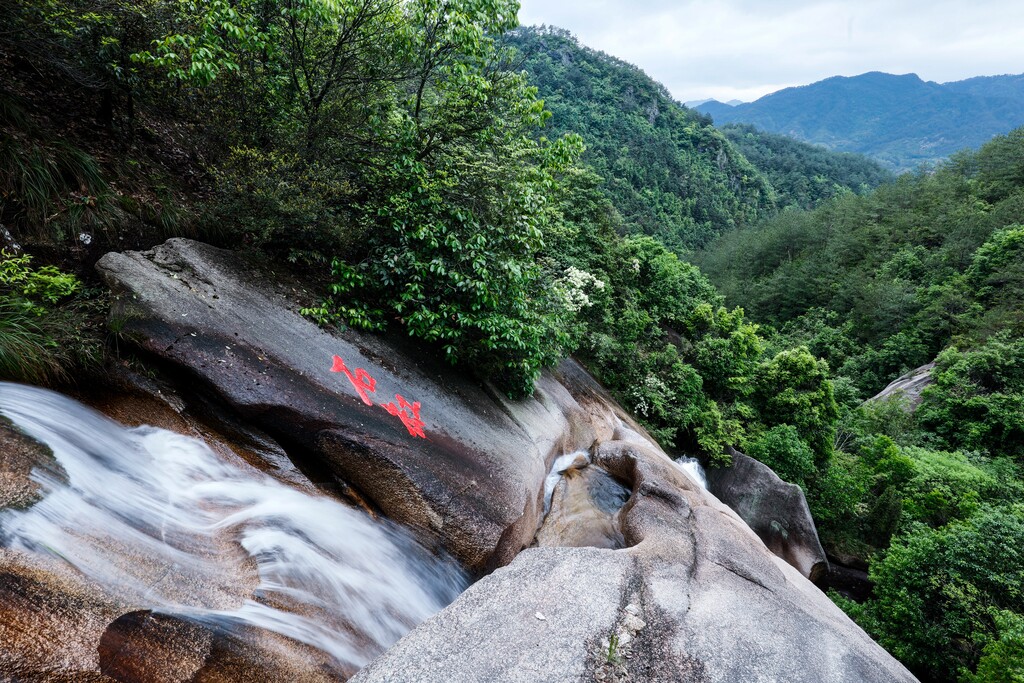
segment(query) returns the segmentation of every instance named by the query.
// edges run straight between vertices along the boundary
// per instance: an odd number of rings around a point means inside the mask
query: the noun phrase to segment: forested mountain
[[[705,117],[676,103],[664,87],[634,66],[581,45],[569,32],[555,28],[518,28],[509,39],[519,51],[523,66],[552,114],[545,133],[553,138],[569,131],[582,134],[588,148],[582,159],[604,178],[604,189],[625,220],[625,230],[657,236],[669,247],[677,250],[702,245],[714,236],[766,216],[775,209],[771,190],[763,178]]]
[[[848,191],[862,194],[894,178],[893,174],[877,162],[859,154],[833,152],[821,146],[805,143],[785,135],[769,133],[747,124],[729,124],[720,129],[741,153],[766,176],[776,193],[778,208],[795,207],[810,209],[825,200]]]
[[[827,362],[838,402],[845,405],[836,440],[838,447],[830,474],[806,481],[809,495],[825,548],[846,562],[869,562],[876,595],[862,604],[842,603],[859,622],[925,680],[974,682],[1014,680],[1024,661],[1024,557],[1024,509],[1018,504],[1024,491],[1024,321],[1024,128],[986,143],[978,152],[959,153],[932,173],[904,176],[866,196],[843,195],[810,212],[789,209],[762,226],[725,235],[698,257],[702,268],[732,304],[742,305],[778,349],[801,345]],[[894,404],[858,404],[899,374],[937,358],[933,382],[913,414]],[[800,477],[805,459],[779,441],[754,452],[792,481]]]
[[[975,261],[980,248],[1001,231],[1024,221],[1024,170],[1024,128],[1005,136],[1000,136],[975,153],[960,153],[933,173],[904,176],[866,196],[843,195],[812,212],[787,211],[758,227],[725,235],[698,256],[697,261],[730,303],[743,306],[754,319],[785,329],[832,330],[830,344],[810,347],[829,361],[833,370],[856,385],[865,399],[900,373],[928,362],[955,337],[980,342],[1000,330],[1024,333],[1024,321],[1016,297],[1019,273],[1014,260],[1005,254],[999,258],[999,287],[994,291]]]
[[[985,98],[1000,98],[1017,101],[1024,101],[1024,74],[1016,75],[982,76],[942,84],[948,89],[954,92],[963,93]]]
[[[698,110],[711,115],[717,124],[748,123],[764,129],[822,145],[837,151],[861,153],[876,159],[895,171],[911,170],[922,163],[935,163],[962,149],[978,147],[993,137],[1024,124],[1024,95],[1020,76],[983,77],[945,84],[924,81],[914,74],[896,75],[871,72],[853,77],[833,77],[810,85],[785,89],[765,96],[754,102],[732,106],[716,102],[701,104]]]

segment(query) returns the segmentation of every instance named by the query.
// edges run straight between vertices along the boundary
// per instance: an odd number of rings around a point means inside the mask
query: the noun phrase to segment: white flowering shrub
[[[577,313],[593,304],[587,292],[602,291],[606,287],[605,283],[590,273],[570,265],[564,272],[563,276],[556,281],[556,286],[565,303],[565,307],[571,312]]]

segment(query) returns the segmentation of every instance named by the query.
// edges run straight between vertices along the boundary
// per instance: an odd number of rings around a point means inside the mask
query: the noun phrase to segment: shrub
[[[801,439],[813,450],[816,465],[820,470],[826,466],[832,455],[839,410],[835,401],[827,364],[817,359],[804,347],[778,353],[775,357],[760,364],[752,374],[753,400],[762,422],[769,425],[785,424],[792,425]]]
[[[870,574],[875,586],[875,598],[864,605],[860,623],[891,652],[915,672],[928,672],[934,680],[956,681],[957,672],[973,670],[982,656],[983,644],[998,641],[996,625],[989,615],[991,609],[1024,613],[1024,509],[1018,505],[1004,508],[984,508],[966,520],[954,522],[937,530],[919,526],[895,540],[882,561],[872,564]]]
[[[812,479],[817,472],[814,454],[808,446],[800,437],[796,429],[790,425],[784,424],[775,426],[753,440],[747,448],[747,454],[772,468],[783,480],[806,487],[806,482]]]
[[[1024,340],[1002,332],[975,349],[962,351],[956,348],[947,349],[938,357],[933,375],[934,385],[925,390],[923,402],[917,413],[921,424],[939,437],[944,444],[952,449],[980,450],[1024,458]]]

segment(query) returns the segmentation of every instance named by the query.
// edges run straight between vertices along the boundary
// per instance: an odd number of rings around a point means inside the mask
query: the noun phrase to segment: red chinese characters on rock
[[[343,360],[338,356],[334,354],[333,359],[332,372],[341,372],[345,373],[365,405],[373,406],[373,402],[368,398],[368,393],[375,393],[376,382],[363,368],[357,368],[354,374],[348,369]]]
[[[398,401],[398,407],[393,403],[384,404],[381,406],[393,415],[399,417],[411,435],[422,438],[426,438],[423,428],[425,424],[420,418],[420,402],[415,402],[410,404],[406,399],[399,394],[395,394]]]
[[[385,403],[378,405],[390,414],[399,418],[412,437],[426,438],[424,430],[425,423],[420,419],[420,402],[410,402],[401,395],[396,393],[397,406],[394,402]],[[340,372],[346,375],[364,404],[370,406],[374,405],[369,396],[376,391],[376,382],[365,369],[358,368],[353,372],[345,364],[343,359],[334,354],[331,372]]]

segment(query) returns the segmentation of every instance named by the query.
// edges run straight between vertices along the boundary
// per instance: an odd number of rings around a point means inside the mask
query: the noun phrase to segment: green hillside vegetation
[[[948,89],[955,92],[965,93],[984,98],[1024,101],[1024,73],[1015,75],[981,76],[942,84]]]
[[[704,244],[716,235],[750,223],[774,211],[774,195],[764,179],[711,124],[710,119],[675,102],[664,87],[630,64],[582,45],[568,32],[557,28],[519,28],[508,40],[519,50],[521,62],[553,115],[549,124],[550,136],[573,131],[583,136],[588,147],[582,159],[603,178],[603,188],[623,218],[625,231],[653,235],[668,247],[679,252]]]
[[[729,444],[750,452],[804,487],[830,552],[871,563],[875,598],[846,609],[926,680],[996,681],[1021,648],[1021,413],[1021,251],[1024,247],[1023,134],[1016,132],[927,174],[905,177],[865,195],[841,192],[810,213],[793,208],[776,215],[773,189],[727,138],[631,66],[583,48],[562,32],[517,30],[515,0],[372,0],[121,4],[62,0],[29,0],[0,15],[0,210],[4,256],[0,277],[0,377],[55,384],[104,372],[102,362],[123,353],[118,320],[103,331],[104,299],[89,266],[106,250],[145,247],[181,234],[258,252],[278,268],[293,268],[318,293],[305,312],[323,324],[413,337],[423,353],[433,353],[516,396],[530,393],[538,373],[572,352],[667,446],[721,464]],[[893,405],[856,407],[894,375],[940,354],[935,384],[913,417]],[[678,254],[717,238],[700,259],[710,278]]]
[[[914,74],[895,75],[871,71],[851,78],[838,76],[805,86],[785,89],[765,96],[753,102],[730,106],[713,101],[699,106],[698,110],[709,114],[717,124],[740,123],[752,124],[770,132],[781,133],[837,151],[864,154],[897,171],[914,170],[922,164],[934,164],[965,148],[976,149],[994,137],[1024,124],[1024,92],[1020,76],[983,77],[945,84],[924,81]]]
[[[764,175],[777,194],[777,204],[780,209],[791,207],[810,209],[830,198],[849,192],[864,194],[882,184],[893,180],[895,176],[880,164],[862,155],[833,152],[822,146],[808,144],[785,135],[769,133],[747,124],[728,124],[720,129],[746,159]]]
[[[550,231],[543,261],[551,271],[564,273],[557,282],[569,293],[570,308],[578,309],[573,348],[596,376],[666,447],[706,454],[711,460],[728,462],[723,449],[728,444],[748,445],[780,423],[795,426],[801,446],[811,451],[818,467],[829,467],[837,410],[823,364],[803,349],[769,352],[756,326],[749,323],[740,309],[726,310],[720,295],[696,267],[684,262],[653,237],[641,235],[620,236],[622,219],[606,197],[599,178],[590,171],[580,170],[561,199],[562,222]]]
[[[742,305],[752,319],[762,321],[772,349],[805,345],[814,356],[826,360],[842,414],[829,478],[807,479],[798,447],[752,450],[791,480],[805,485],[823,542],[830,553],[849,562],[870,561],[875,596],[861,605],[838,599],[866,629],[926,681],[1004,681],[1023,645],[1020,626],[1024,613],[1024,512],[1019,503],[1024,482],[1024,316],[1019,302],[1024,294],[1024,129],[1018,129],[973,152],[960,153],[933,173],[904,176],[866,196],[843,195],[810,212],[789,210],[758,227],[721,237],[698,260],[732,305]],[[898,375],[937,357],[933,384],[912,416],[898,402],[859,405]]]
[[[856,400],[871,396],[897,375],[931,360],[954,339],[978,343],[1000,330],[1022,333],[1019,233],[1024,217],[1024,196],[1019,155],[1024,147],[1024,130],[1019,129],[990,143],[977,152],[960,154],[932,174],[907,175],[867,196],[843,195],[812,212],[786,211],[758,227],[724,236],[696,260],[731,304],[742,305],[752,318],[775,327],[780,347],[804,342],[817,355],[826,359]]]

